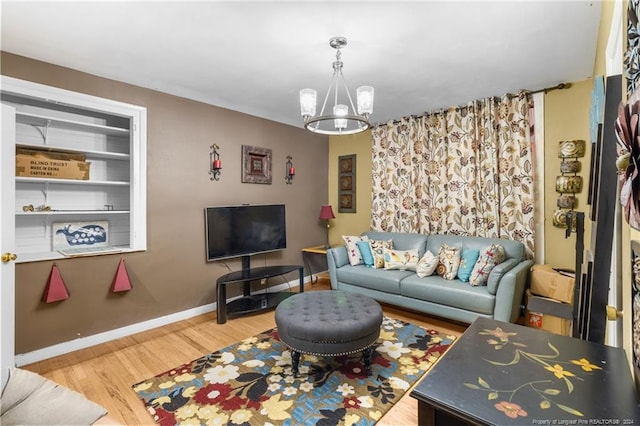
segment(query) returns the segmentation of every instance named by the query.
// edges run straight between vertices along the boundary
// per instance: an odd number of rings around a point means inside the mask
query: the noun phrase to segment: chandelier
[[[358,133],[366,130],[371,127],[368,119],[373,110],[374,88],[370,86],[359,86],[356,91],[357,105],[356,109],[342,73],[343,63],[341,59],[341,49],[348,45],[345,37],[332,37],[329,42],[330,46],[336,50],[336,58],[332,65],[333,69],[333,75],[319,114],[316,117],[316,102],[317,94],[316,90],[308,88],[300,90],[300,98],[301,114],[304,119],[304,125],[307,130],[317,133],[331,135],[346,135]],[[327,103],[332,92],[333,106],[330,113],[325,114]],[[341,87],[345,94],[340,93]]]

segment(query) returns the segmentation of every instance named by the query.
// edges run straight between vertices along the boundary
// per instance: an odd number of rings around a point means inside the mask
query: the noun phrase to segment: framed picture
[[[246,145],[242,145],[242,182],[245,183],[268,184],[272,184],[272,150],[270,149],[257,147]]]
[[[339,156],[338,171],[338,211],[341,213],[356,213],[356,154],[350,154],[352,155]]]
[[[92,221],[90,222],[57,222],[52,224],[52,247],[54,251],[57,251],[65,255],[71,255],[84,252],[101,251],[109,247],[109,225],[108,221]]]

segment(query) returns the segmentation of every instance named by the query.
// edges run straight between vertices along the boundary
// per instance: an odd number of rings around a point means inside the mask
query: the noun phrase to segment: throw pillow
[[[393,249],[393,240],[370,240],[370,246],[373,253],[374,261],[374,268],[384,268],[384,252],[383,252],[385,248],[389,249]]]
[[[439,261],[436,271],[438,275],[442,276],[445,280],[452,280],[456,277],[460,262],[460,248],[456,247],[451,247],[443,243],[440,248],[438,257]]]
[[[391,270],[389,269],[408,270],[415,271],[419,260],[417,249],[409,250],[405,250],[383,249],[384,255],[384,269]]]
[[[464,282],[468,282],[470,278],[471,273],[479,257],[479,250],[466,250],[462,252],[460,265],[458,270],[457,275],[460,280]]]
[[[483,251],[479,257],[471,273],[469,281],[470,285],[475,286],[485,285],[487,282],[489,274],[495,266],[505,260],[506,255],[503,246],[499,244],[491,244],[488,248]]]
[[[350,264],[350,265],[355,266],[363,263],[363,259],[357,246],[357,241],[367,241],[369,240],[367,236],[360,237],[358,236],[342,236],[342,238],[345,243]]]
[[[438,257],[434,255],[431,251],[427,250],[427,251],[423,256],[418,263],[416,271],[417,276],[421,278],[432,275],[436,269],[439,263]]]
[[[369,241],[357,241],[356,244],[359,250],[365,266],[372,268],[374,265],[374,258],[371,249]]]

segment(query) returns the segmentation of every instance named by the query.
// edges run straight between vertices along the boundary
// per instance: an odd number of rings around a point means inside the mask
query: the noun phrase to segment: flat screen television
[[[237,257],[242,257],[247,260],[252,255],[286,249],[286,236],[285,205],[281,204],[271,205],[246,205],[205,207],[206,257],[207,261],[212,261]]]

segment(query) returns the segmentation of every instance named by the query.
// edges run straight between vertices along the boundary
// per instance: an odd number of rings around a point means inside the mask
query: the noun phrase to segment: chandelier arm
[[[334,71],[334,73],[328,87],[322,106],[319,116],[323,116],[325,109],[331,90],[332,87],[336,78],[336,74]]]
[[[350,92],[343,75],[341,72],[342,82],[345,90],[350,103],[351,109],[353,111],[354,115],[358,115],[357,109],[354,105]],[[360,128],[361,124],[361,121],[358,121],[358,125]]]

